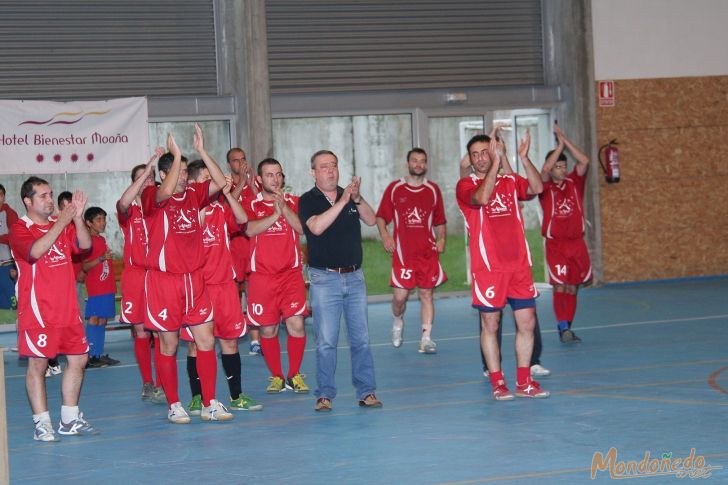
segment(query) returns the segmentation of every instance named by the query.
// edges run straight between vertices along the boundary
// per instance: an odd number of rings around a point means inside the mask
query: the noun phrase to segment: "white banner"
[[[146,98],[125,98],[108,100],[67,102],[0,100],[0,174],[26,174],[75,173],[113,171],[127,171],[135,165],[146,162],[149,158],[148,139],[148,115]]]

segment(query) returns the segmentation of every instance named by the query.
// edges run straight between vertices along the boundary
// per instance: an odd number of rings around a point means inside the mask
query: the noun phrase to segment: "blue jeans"
[[[376,387],[373,360],[369,346],[367,303],[364,275],[361,269],[351,273],[340,273],[310,268],[309,272],[310,282],[310,294],[316,342],[317,382],[316,397],[336,398],[335,374],[337,361],[337,348],[342,312],[345,318],[351,355],[352,375],[352,383],[360,400],[374,392]]]

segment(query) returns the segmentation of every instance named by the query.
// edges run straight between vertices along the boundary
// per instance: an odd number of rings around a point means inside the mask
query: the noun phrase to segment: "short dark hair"
[[[146,164],[139,164],[134,167],[131,172],[131,179],[133,183],[136,179],[134,178],[138,171],[143,170],[146,168]],[[154,170],[152,170],[153,179],[154,177]]]
[[[262,167],[266,165],[276,165],[281,166],[280,162],[273,158],[267,158],[259,162],[259,163],[257,167],[257,174],[262,177]]]
[[[62,201],[66,201],[71,202],[73,194],[69,191],[63,191],[58,195],[57,199],[57,203],[60,208],[60,206]]]
[[[4,186],[1,183],[0,185],[0,193],[1,191],[4,196],[6,194],[6,190]]]
[[[406,156],[406,160],[409,161],[410,157],[413,153],[416,153],[424,155],[427,159],[427,154],[425,150],[421,148],[417,147],[413,148],[409,151],[408,152]]]
[[[331,155],[336,159],[336,160],[338,164],[338,158],[332,151],[328,150],[319,150],[312,155],[310,161],[311,165],[311,169],[315,168],[314,163],[315,165],[315,159],[319,156],[326,154]]]
[[[174,157],[169,151],[160,157],[158,161],[158,171],[167,174],[173,163]],[[182,162],[187,163],[188,159],[182,155],[181,160]]]
[[[84,213],[84,221],[90,222],[99,215],[107,216],[107,213],[100,207],[93,206],[86,209]]]
[[[199,175],[201,171],[207,168],[204,162],[198,159],[188,163],[187,167],[188,179],[191,180],[196,180]]]
[[[226,154],[226,159],[228,162],[229,164],[231,154],[237,152],[245,153],[246,152],[242,149],[238,147],[234,147],[230,149],[229,149]]]
[[[47,181],[43,179],[36,176],[31,176],[22,184],[20,194],[22,199],[25,205],[24,199],[27,198],[33,199],[32,198],[35,193],[35,187],[39,185],[50,185]]]
[[[563,151],[562,151],[556,161],[562,161],[567,162],[567,158]],[[545,159],[547,159],[557,150],[553,149],[555,150],[550,150],[547,154]]]
[[[491,139],[488,135],[483,134],[479,134],[472,137],[467,144],[467,150],[468,154],[470,153],[470,149],[473,144],[480,142],[490,143]]]

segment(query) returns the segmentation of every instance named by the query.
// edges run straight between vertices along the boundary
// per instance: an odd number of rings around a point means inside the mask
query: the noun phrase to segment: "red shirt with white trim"
[[[102,262],[88,270],[85,282],[88,296],[95,296],[116,293],[116,284],[111,263],[111,261],[104,258]],[[105,238],[99,235],[92,235],[92,245],[90,254],[85,259],[85,261],[92,261],[103,257],[108,248]]]
[[[56,327],[63,327],[80,324],[80,319],[76,295],[75,278],[71,258],[72,254],[79,254],[84,251],[79,249],[75,227],[73,223],[66,226],[49,250],[37,260],[30,257],[30,251],[33,243],[47,233],[56,221],[55,217],[50,218],[50,223],[43,225],[36,224],[25,215],[10,227],[10,248],[18,270],[17,292],[18,300],[18,323],[22,329]]]
[[[440,189],[438,185],[427,180],[417,187],[409,184],[402,178],[389,184],[382,197],[376,216],[383,218],[387,225],[393,221],[393,236],[395,243],[397,257],[403,265],[412,257],[425,256],[437,253],[435,227],[446,223],[444,208]]]
[[[147,268],[177,274],[192,273],[203,266],[204,256],[199,219],[199,210],[210,203],[209,192],[210,181],[188,184],[184,192],[175,195],[157,205],[156,198],[157,186],[147,187],[142,193],[142,207],[148,231],[148,248],[146,260]]]
[[[236,278],[230,247],[230,234],[240,231],[240,227],[229,205],[214,201],[201,212],[204,218],[202,225],[202,239],[205,257],[205,262],[203,268],[203,273],[206,283],[213,284],[222,284]]]
[[[552,181],[543,182],[543,192],[538,196],[543,212],[542,235],[549,239],[578,239],[582,237],[585,230],[585,222],[583,206],[583,200],[586,176],[577,174],[575,168],[559,186]]]
[[[524,223],[518,200],[526,200],[530,197],[527,192],[529,187],[527,179],[516,174],[498,175],[494,188],[487,205],[471,205],[472,195],[484,180],[472,174],[459,181],[456,187],[457,202],[464,217],[468,231],[471,262],[471,272],[476,273],[483,270],[508,272],[530,267],[532,263],[529,249],[526,241]]]
[[[122,213],[119,208],[119,201],[117,201],[117,218],[124,237],[123,260],[125,266],[135,266],[141,268],[145,268],[146,264],[147,240],[147,231],[141,206],[135,200],[128,208],[126,214]]]
[[[301,267],[300,236],[288,223],[282,214],[267,230],[251,238],[251,272],[270,274],[276,274],[288,270]],[[262,219],[268,216],[274,212],[274,202],[264,200],[260,192],[257,197],[244,206],[250,221]],[[288,206],[297,214],[299,197],[284,193],[284,198]]]

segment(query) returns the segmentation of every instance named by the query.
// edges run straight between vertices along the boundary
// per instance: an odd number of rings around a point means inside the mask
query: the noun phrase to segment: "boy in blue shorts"
[[[87,321],[86,332],[90,350],[87,368],[94,368],[103,367],[119,364],[118,360],[110,358],[108,354],[103,354],[105,337],[105,327],[108,320],[116,315],[115,303],[116,283],[111,263],[112,255],[102,234],[106,227],[106,213],[101,207],[89,207],[84,214],[84,219],[92,238],[92,247],[90,253],[83,262],[83,269],[87,274],[85,282],[88,296],[85,315]]]

